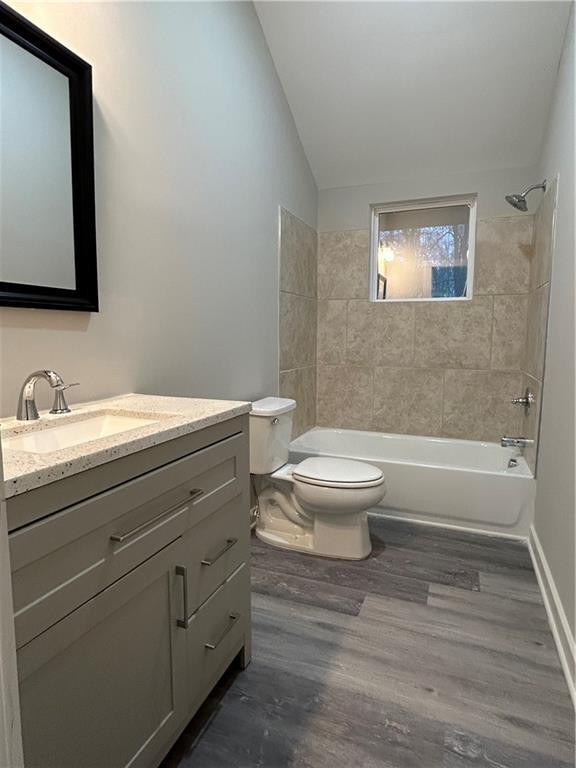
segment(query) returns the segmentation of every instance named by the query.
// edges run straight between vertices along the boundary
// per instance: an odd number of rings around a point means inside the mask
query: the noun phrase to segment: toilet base
[[[367,512],[348,515],[324,515],[318,512],[314,517],[314,522],[311,527],[305,528],[290,524],[274,525],[273,520],[259,519],[255,534],[263,542],[282,549],[297,551],[329,558],[353,560],[362,560],[370,555],[372,548],[369,534]]]

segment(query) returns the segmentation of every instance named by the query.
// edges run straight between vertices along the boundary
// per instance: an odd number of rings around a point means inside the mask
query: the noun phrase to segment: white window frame
[[[470,301],[473,296],[474,264],[475,258],[477,193],[470,194],[394,202],[383,204],[374,204],[370,206],[371,214],[371,224],[369,284],[369,298],[370,302],[386,303],[411,302]],[[427,298],[377,299],[377,282],[379,231],[379,214],[433,208],[458,206],[465,205],[470,208],[469,221],[467,288],[467,294],[463,297]]]

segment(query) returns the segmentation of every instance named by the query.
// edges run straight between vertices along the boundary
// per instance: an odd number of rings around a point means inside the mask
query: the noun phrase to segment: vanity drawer
[[[225,440],[134,480],[16,531],[9,535],[12,571],[17,647],[27,642],[182,534],[191,526],[209,516],[235,497],[243,498],[242,461],[239,454],[244,443],[242,435]]]
[[[191,705],[195,711],[242,647],[249,643],[247,636],[250,630],[250,588],[249,569],[245,564],[235,571],[190,619],[187,630],[187,657],[188,689],[192,698]]]
[[[188,590],[188,605],[189,613],[193,613],[241,564],[248,560],[249,552],[250,529],[248,524],[249,512],[245,498],[242,494],[227,502],[222,508],[199,523],[185,533],[183,542],[184,560],[186,567]]]
[[[36,561],[19,568],[12,573],[16,642],[18,649],[164,547],[182,535],[187,526],[189,507],[185,505],[159,511],[154,505],[146,505],[147,521],[133,522],[134,514],[127,514],[58,549],[53,549]],[[112,541],[111,537],[120,529],[129,535],[123,542]]]

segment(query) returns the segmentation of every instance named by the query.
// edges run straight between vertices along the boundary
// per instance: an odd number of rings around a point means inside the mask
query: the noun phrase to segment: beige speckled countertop
[[[24,422],[12,419],[0,421],[5,497],[10,497],[91,468],[249,412],[251,406],[249,402],[129,394],[118,397],[72,406],[70,415],[52,415],[43,411],[40,421]],[[69,424],[83,420],[88,416],[99,416],[105,414],[155,419],[154,423],[86,442],[76,446],[44,453],[37,453],[9,448],[9,439],[42,429],[49,429],[57,424]]]

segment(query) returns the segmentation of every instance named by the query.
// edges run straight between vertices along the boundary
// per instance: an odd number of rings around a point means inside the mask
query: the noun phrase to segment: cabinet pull
[[[189,491],[190,499],[190,500],[194,501],[195,500],[204,494],[204,490],[199,488],[194,488]]]
[[[230,613],[229,616],[230,622],[218,638],[214,642],[205,642],[205,648],[209,650],[216,650],[217,648],[231,630],[235,623],[240,617],[240,614],[234,613]]]
[[[123,534],[113,534],[109,537],[112,542],[118,543],[122,543],[136,535],[149,526],[153,524],[169,514],[174,512],[174,508],[163,511],[129,531]]]
[[[225,544],[215,555],[201,560],[201,564],[207,566],[211,566],[227,552],[238,542],[238,538],[228,538]]]
[[[188,589],[187,568],[184,566],[176,566],[175,571],[176,575],[183,577],[183,619],[177,619],[177,626],[184,629],[188,629],[190,622],[188,616],[189,611],[188,607],[189,603],[188,598]]]

